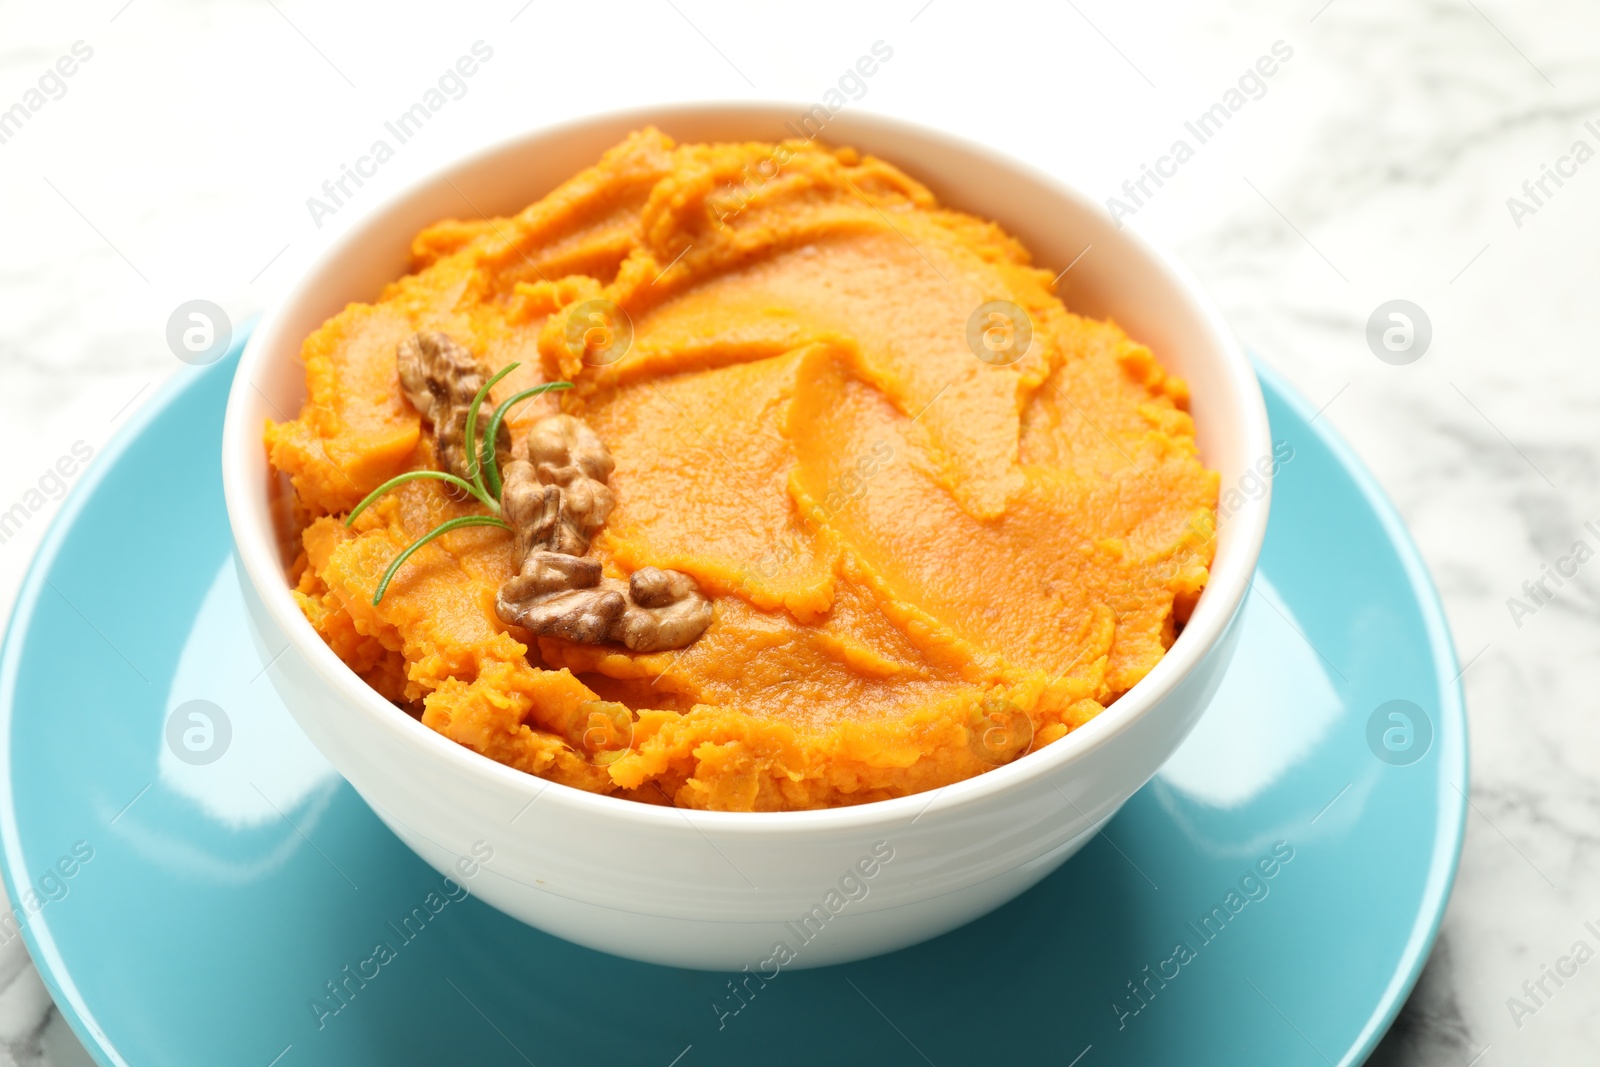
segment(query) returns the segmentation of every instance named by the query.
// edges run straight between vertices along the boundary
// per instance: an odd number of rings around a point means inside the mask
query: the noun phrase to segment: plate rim
[[[1433,855],[1410,934],[1402,950],[1401,961],[1350,1048],[1340,1057],[1339,1067],[1363,1063],[1386,1034],[1416,984],[1435,944],[1459,869],[1470,788],[1470,741],[1459,662],[1441,599],[1422,555],[1394,504],[1352,446],[1329,425],[1317,425],[1315,409],[1290,381],[1253,351],[1246,352],[1257,376],[1320,440],[1356,485],[1395,549],[1422,618],[1437,671],[1439,734],[1451,729],[1460,739],[1458,766],[1439,766],[1440,790]],[[54,517],[25,571],[0,644],[0,767],[10,768],[14,693],[22,646],[19,624],[32,624],[46,578],[84,507],[126,451],[185,394],[213,374],[230,374],[257,322],[255,316],[240,325],[226,354],[209,366],[174,371],[101,450]],[[53,946],[35,935],[46,924],[26,922],[20,931],[33,963],[54,1004],[91,1056],[104,1067],[129,1067],[128,1062],[104,1033]],[[0,871],[11,906],[18,900],[13,871],[22,867],[13,783],[8,776],[0,791]],[[1450,782],[1452,769],[1461,785]]]
[[[1459,739],[1458,787],[1449,781],[1452,768],[1444,767],[1441,750],[1438,837],[1416,919],[1395,972],[1355,1042],[1339,1062],[1339,1067],[1364,1063],[1389,1030],[1420,977],[1433,948],[1454,887],[1464,843],[1467,800],[1470,790],[1470,740],[1459,660],[1443,603],[1421,553],[1393,502],[1353,447],[1329,425],[1317,426],[1319,413],[1282,372],[1269,365],[1254,350],[1247,350],[1253,366],[1265,384],[1314,432],[1353,479],[1394,546],[1421,613],[1437,669],[1439,737],[1451,728]],[[1453,801],[1445,787],[1455,794]]]
[[[13,781],[10,774],[12,725],[15,708],[14,694],[23,643],[18,623],[32,624],[48,573],[58,559],[67,536],[75,526],[83,510],[129,448],[186,393],[211,376],[235,365],[260,316],[253,316],[238,326],[224,355],[210,364],[181,367],[169,374],[146,404],[139,406],[97,454],[50,523],[27,568],[8,617],[0,650],[0,768],[5,769],[4,783],[0,787],[0,873],[11,908],[15,911],[18,897],[13,871],[23,867]],[[19,925],[30,959],[56,1006],[89,1054],[104,1067],[131,1067],[104,1033],[51,942],[43,943],[35,932],[42,924],[26,922]]]

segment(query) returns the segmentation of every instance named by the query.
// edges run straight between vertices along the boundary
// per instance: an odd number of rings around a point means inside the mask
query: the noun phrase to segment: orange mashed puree
[[[1185,386],[1117,326],[1069,313],[1020,243],[990,222],[941,207],[927,188],[883,160],[809,143],[682,144],[646,128],[515,217],[439,222],[414,238],[412,270],[371,303],[349,305],[303,343],[308,399],[299,418],[266,428],[271,463],[292,483],[301,553],[293,572],[303,612],[336,653],[380,693],[443,735],[492,759],[569,786],[647,802],[720,810],[798,810],[891,798],[953,783],[1065,736],[1133,686],[1163,655],[1208,580],[1218,479],[1199,462]],[[496,401],[544,380],[571,379],[574,389],[530,400],[511,421],[517,445],[534,419],[562,409],[587,421],[614,455],[616,507],[590,550],[616,578],[649,564],[689,573],[715,605],[711,627],[685,650],[645,654],[536,637],[498,621],[495,591],[514,571],[512,537],[498,528],[463,528],[428,545],[402,568],[378,607],[370,603],[381,573],[403,548],[444,519],[482,509],[450,500],[438,482],[413,482],[381,499],[348,530],[342,520],[369,491],[400,472],[434,465],[433,444],[396,377],[396,346],[415,330],[443,330],[470,347],[489,371],[521,361],[492,394]],[[567,340],[571,310],[600,297],[625,310],[634,334],[625,358],[601,367],[578,358]],[[995,299],[1025,308],[1034,335],[1025,357],[1004,366],[978,359],[968,341],[968,318]],[[584,745],[598,707],[614,718],[621,705],[632,740],[612,762],[597,761]]]

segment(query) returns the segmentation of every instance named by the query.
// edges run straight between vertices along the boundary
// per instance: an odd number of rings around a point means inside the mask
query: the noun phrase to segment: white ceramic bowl
[[[269,675],[307,735],[397,835],[428,862],[503,911],[558,936],[611,953],[669,965],[733,970],[826,965],[889,951],[953,929],[1024,892],[1073,854],[1170,756],[1203,712],[1232,654],[1237,620],[1265,531],[1269,497],[1257,495],[1223,520],[1212,577],[1188,625],[1156,668],[1103,714],[1059,741],[989,773],[928,793],[840,809],[782,813],[696,812],[644,805],[551,784],[489,760],[428,729],[381,698],[334,655],[303,617],[290,594],[273,519],[272,485],[261,439],[264,420],[298,412],[305,392],[298,354],[303,339],[350,301],[368,301],[407,269],[411,236],[439,218],[514,213],[593,161],[630,131],[651,122],[682,141],[780,139],[806,109],[800,105],[667,106],[597,117],[513,138],[444,168],[371,211],[331,246],[257,327],[241,359],[226,415],[222,462],[227,505],[247,594],[263,648],[285,651]],[[829,120],[821,136],[886,158],[931,187],[944,203],[995,220],[1024,241],[1041,265],[1064,266],[1092,244],[1071,275],[1065,298],[1074,311],[1114,319],[1190,384],[1203,459],[1220,472],[1225,492],[1271,449],[1264,403],[1250,366],[1215,309],[1173,259],[1113,223],[1091,199],[1030,168],[969,143],[890,119],[847,112]]]

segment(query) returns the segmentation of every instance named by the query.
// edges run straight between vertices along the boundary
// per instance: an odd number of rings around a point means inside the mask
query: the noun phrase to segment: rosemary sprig
[[[479,411],[492,386],[520,366],[514,361],[486,381],[471,403],[464,428],[469,480],[447,472],[432,470],[411,471],[388,480],[368,494],[345,519],[346,528],[352,526],[357,517],[384,494],[408,482],[419,480],[438,480],[464,491],[489,510],[491,514],[462,516],[445,521],[411,544],[394,559],[383,575],[371,602],[376,608],[402,565],[420,548],[446,533],[460,528],[489,526],[512,530],[501,516],[500,497],[503,487],[495,446],[501,426],[513,405],[545,392],[572,388],[572,383],[564,381],[547,383],[522,391],[500,404],[491,415],[482,440],[477,437]]]
[[[431,541],[448,532],[465,527],[482,526],[495,526],[509,531],[511,527],[502,519],[496,516],[473,515],[460,517],[446,521],[414,542],[399,555],[395,559],[386,570],[375,593],[372,603],[375,608],[385,594],[388,586],[400,568],[412,554]]]
[[[490,390],[497,382],[516,369],[521,364],[513,362],[488,379],[479,390],[469,408],[465,424],[465,447],[469,477],[478,491],[476,495],[481,499],[488,498],[496,502],[490,508],[498,514],[498,491],[490,498],[484,483],[484,463],[476,437],[477,423],[479,411]],[[488,438],[487,449],[493,454],[495,438]]]
[[[490,418],[482,445],[481,464],[486,475],[490,493],[498,499],[503,488],[501,475],[498,466],[498,460],[494,445],[497,440],[500,428],[512,407],[525,400],[545,392],[572,389],[572,382],[559,381],[544,384],[522,391],[508,399],[498,406]]]
[[[470,494],[498,514],[499,504],[480,490],[476,485],[449,473],[432,470],[419,470],[400,475],[382,484],[371,493],[350,513],[345,522],[347,527],[352,525],[357,517],[383,494],[408,482],[418,480],[436,480],[445,482]]]

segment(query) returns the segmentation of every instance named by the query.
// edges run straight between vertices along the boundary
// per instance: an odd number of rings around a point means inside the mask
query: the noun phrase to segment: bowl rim
[[[905,796],[830,808],[767,812],[729,812],[659,806],[579,789],[512,768],[455,742],[395,708],[339,659],[305,619],[285,578],[263,493],[251,485],[246,455],[262,447],[258,426],[245,416],[257,369],[282,350],[298,353],[304,337],[283,337],[291,311],[310,295],[318,278],[389,224],[408,204],[533,142],[575,136],[595,127],[630,123],[636,126],[726,118],[763,122],[806,113],[809,104],[785,100],[681,102],[608,110],[523,129],[443,162],[361,210],[343,231],[334,235],[260,316],[235,370],[225,411],[221,464],[227,512],[238,558],[271,620],[351,713],[364,715],[419,759],[441,761],[464,782],[483,776],[519,797],[560,805],[576,816],[632,820],[641,829],[771,835],[801,836],[882,829],[919,819],[939,801],[940,811],[956,811],[1047,778],[1099,750],[1138,723],[1204,661],[1235,619],[1252,582],[1266,528],[1272,485],[1229,515],[1231,558],[1213,569],[1189,622],[1153,669],[1096,717],[1051,744],[971,778]],[[1247,421],[1238,439],[1246,457],[1270,454],[1271,440],[1264,398],[1251,364],[1214,303],[1176,256],[1123,225],[1117,235],[1174,284],[1223,357],[1219,376]],[[968,156],[1011,171],[1085,213],[1102,209],[1089,195],[1035,166],[973,141],[888,115],[852,108],[845,139],[859,146],[863,135],[914,138],[957,157]]]

